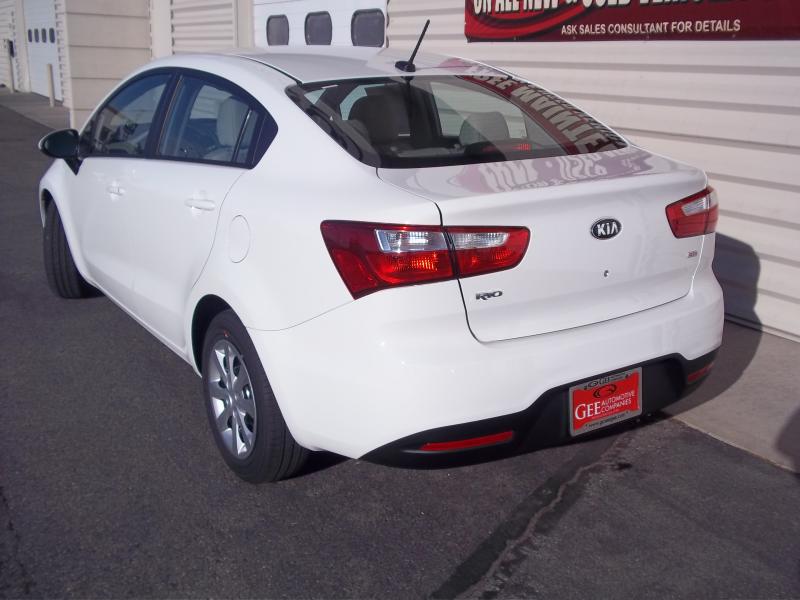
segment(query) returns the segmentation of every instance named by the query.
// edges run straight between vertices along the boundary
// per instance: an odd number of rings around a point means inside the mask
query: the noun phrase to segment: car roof
[[[411,51],[381,48],[318,46],[316,47],[288,47],[229,52],[230,54],[258,62],[273,68],[302,83],[376,77],[400,76],[409,74],[395,68],[395,62],[409,59]],[[416,69],[413,75],[460,75],[471,74],[499,75],[501,72],[479,63],[459,58],[419,52],[414,61]]]

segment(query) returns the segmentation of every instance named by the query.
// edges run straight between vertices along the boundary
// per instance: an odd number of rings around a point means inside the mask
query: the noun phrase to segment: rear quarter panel
[[[210,257],[187,302],[187,333],[191,327],[191,316],[199,300],[210,294],[219,296],[230,304],[247,328],[273,331],[292,327],[353,301],[334,266],[321,235],[320,224],[327,219],[370,221],[390,223],[440,224],[440,215],[435,203],[394,187],[379,179],[375,169],[359,162],[344,151],[287,97],[284,90],[292,81],[261,65],[255,65],[262,77],[282,79],[269,86],[262,84],[246,88],[267,108],[278,123],[277,136],[258,165],[238,180],[224,201]],[[245,218],[248,239],[245,258],[233,261],[242,251],[242,222],[239,217]]]

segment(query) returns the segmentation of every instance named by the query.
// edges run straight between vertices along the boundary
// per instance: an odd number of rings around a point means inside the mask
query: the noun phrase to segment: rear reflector
[[[708,234],[715,231],[718,219],[718,203],[715,191],[710,186],[701,192],[667,206],[666,211],[668,220],[673,233],[678,238],[682,238]]]
[[[326,221],[321,224],[321,231],[332,259],[350,293],[356,298],[384,288],[472,276],[513,268],[523,259],[529,240],[529,231],[523,227],[452,227],[397,225],[339,221]]]
[[[420,447],[421,451],[440,452],[471,449],[499,444],[511,441],[514,435],[514,431],[507,431],[480,437],[444,442],[433,442],[427,443]]]
[[[709,374],[715,363],[712,362],[702,368],[687,375],[687,383],[691,384],[698,381]]]

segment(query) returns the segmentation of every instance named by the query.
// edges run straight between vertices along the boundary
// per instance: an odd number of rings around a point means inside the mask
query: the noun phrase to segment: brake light
[[[671,204],[666,207],[667,217],[674,236],[680,238],[709,234],[715,232],[718,219],[718,203],[716,193],[713,188],[709,187],[704,190],[687,198]]]
[[[321,231],[332,259],[349,292],[356,298],[389,287],[439,281],[488,273],[513,268],[523,259],[529,240],[529,231],[523,227],[451,227],[398,225],[337,221],[326,221],[321,224]]]

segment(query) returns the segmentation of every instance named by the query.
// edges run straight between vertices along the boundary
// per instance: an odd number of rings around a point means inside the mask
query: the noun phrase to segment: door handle
[[[194,196],[186,199],[184,204],[188,207],[200,210],[209,211],[213,210],[216,206],[214,202],[204,197]]]
[[[107,186],[107,192],[110,194],[119,196],[124,195],[125,191],[118,183],[113,182]]]

